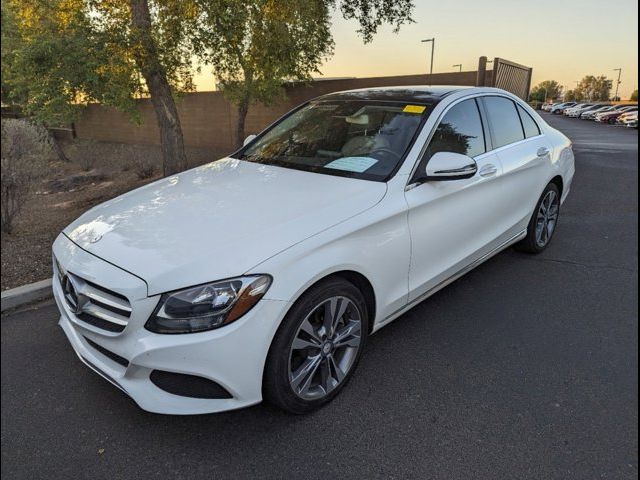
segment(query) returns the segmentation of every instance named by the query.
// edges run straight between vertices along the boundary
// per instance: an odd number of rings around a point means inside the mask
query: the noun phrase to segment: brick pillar
[[[486,86],[486,77],[487,57],[482,55],[479,59],[476,82],[476,86]]]

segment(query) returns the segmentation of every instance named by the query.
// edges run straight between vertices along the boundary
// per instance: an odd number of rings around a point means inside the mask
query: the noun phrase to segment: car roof
[[[362,100],[385,101],[392,101],[408,103],[425,103],[434,104],[451,94],[463,90],[476,88],[465,86],[395,86],[393,87],[381,87],[367,88],[343,91],[327,94],[316,98],[315,100]]]

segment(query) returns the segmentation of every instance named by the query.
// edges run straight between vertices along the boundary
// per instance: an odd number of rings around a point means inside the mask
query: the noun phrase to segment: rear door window
[[[521,121],[515,103],[511,100],[504,97],[490,97],[484,97],[484,102],[492,133],[494,142],[494,148],[498,148],[507,145],[523,140],[525,137]]]

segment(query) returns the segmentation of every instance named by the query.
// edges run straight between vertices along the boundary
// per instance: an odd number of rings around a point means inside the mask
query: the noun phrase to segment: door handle
[[[479,175],[485,177],[493,175],[497,173],[497,168],[495,165],[491,164],[487,164],[483,166],[482,166],[479,171]]]
[[[537,156],[539,157],[543,157],[547,156],[550,152],[548,148],[546,147],[540,147],[537,151]]]

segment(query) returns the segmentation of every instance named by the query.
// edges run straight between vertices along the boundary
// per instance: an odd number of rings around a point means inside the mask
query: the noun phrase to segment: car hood
[[[309,237],[350,218],[375,205],[387,193],[385,183],[301,171],[225,158],[142,187],[95,207],[84,214],[63,231],[66,236],[83,249],[145,280],[151,295],[211,281],[241,275],[268,258]]]

